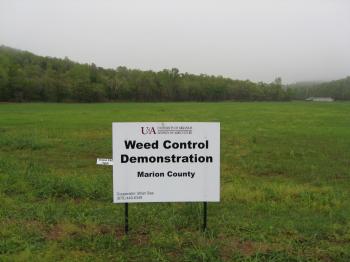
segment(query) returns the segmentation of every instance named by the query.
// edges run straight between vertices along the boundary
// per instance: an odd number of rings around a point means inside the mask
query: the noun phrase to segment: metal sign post
[[[124,228],[126,236],[127,235],[129,230],[129,225],[128,221],[129,223],[128,208],[128,203],[125,203],[125,215],[124,213],[125,217],[125,223]]]
[[[203,229],[202,227],[203,231],[204,232],[205,232],[207,227],[207,202],[203,202]]]
[[[129,230],[129,222],[128,207],[128,203],[125,203],[124,206],[124,231],[126,235],[128,234]],[[109,158],[97,158],[96,164],[99,165],[108,165],[112,166],[113,164],[113,160]]]

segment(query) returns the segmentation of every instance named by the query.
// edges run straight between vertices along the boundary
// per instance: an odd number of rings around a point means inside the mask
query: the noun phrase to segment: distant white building
[[[305,100],[307,101],[322,102],[334,102],[334,99],[330,97],[310,97]]]

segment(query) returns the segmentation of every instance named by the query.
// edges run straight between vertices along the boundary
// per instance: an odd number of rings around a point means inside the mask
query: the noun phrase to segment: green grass
[[[76,104],[0,104],[0,261],[276,261],[350,261],[350,103],[307,103],[301,102],[279,103],[154,103]],[[131,204],[129,208],[131,233],[128,237],[123,235],[123,205],[112,204],[112,168],[95,165],[96,157],[111,157],[111,123],[118,121],[221,121],[221,202],[208,204],[208,230],[205,234],[200,232],[202,207],[200,203]]]

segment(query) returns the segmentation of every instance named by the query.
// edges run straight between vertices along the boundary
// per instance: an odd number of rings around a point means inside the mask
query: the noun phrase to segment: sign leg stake
[[[125,225],[124,230],[125,228],[125,233],[127,236],[129,229],[129,225],[128,221],[129,223],[128,219],[129,221],[128,210],[128,203],[125,203],[125,214],[124,212],[125,216]]]
[[[207,227],[207,202],[203,202],[203,225],[202,229],[204,233],[205,232]]]

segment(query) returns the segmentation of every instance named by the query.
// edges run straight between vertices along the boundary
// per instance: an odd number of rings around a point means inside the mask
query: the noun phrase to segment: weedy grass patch
[[[253,261],[350,261],[350,103],[309,103],[299,102],[277,103],[122,103],[90,104],[0,104],[0,261]],[[112,167],[96,166],[96,157],[112,157],[111,123],[119,121],[221,121],[221,203],[208,203],[208,230],[205,234],[200,231],[202,220],[202,203],[164,203],[130,204],[129,208],[131,232],[127,237],[123,232],[123,205],[112,205]]]

